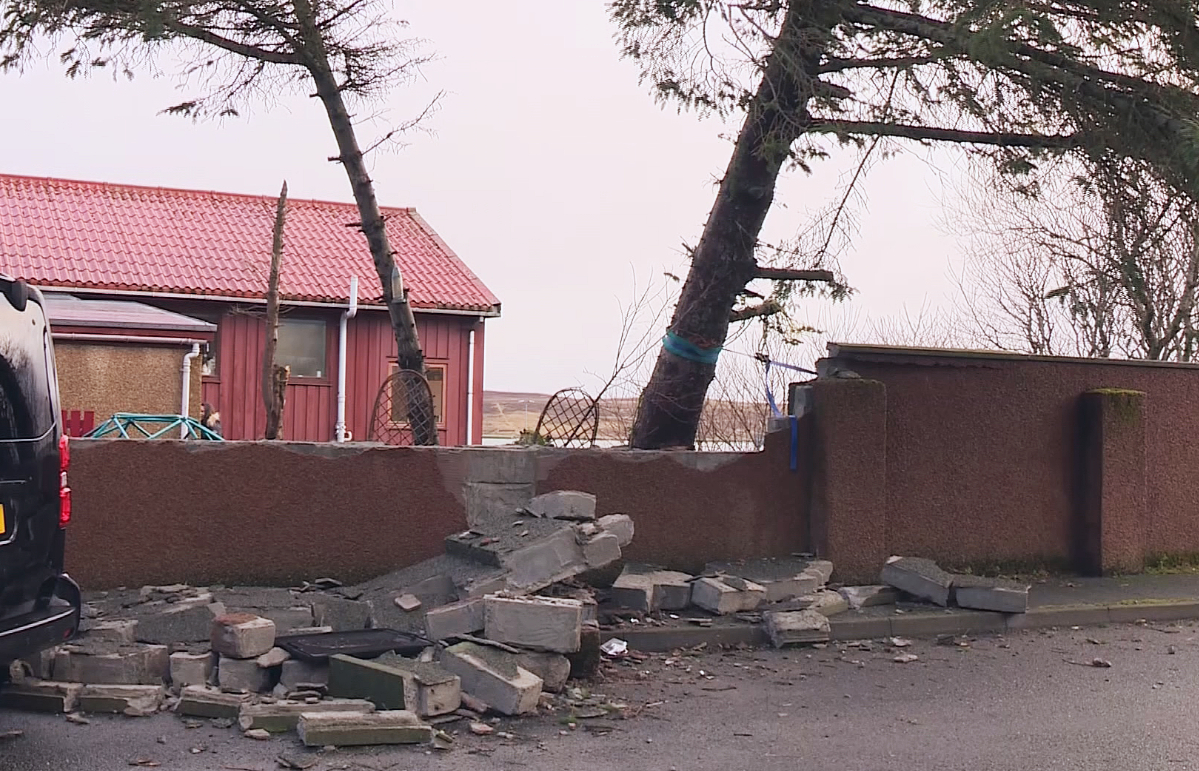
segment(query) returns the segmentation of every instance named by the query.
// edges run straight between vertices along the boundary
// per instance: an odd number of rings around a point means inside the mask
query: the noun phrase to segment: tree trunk
[[[824,33],[813,25],[812,4],[792,1],[754,97],[747,112],[714,205],[699,242],[669,328],[674,335],[702,350],[721,346],[726,337],[737,295],[755,275],[755,250],[761,228],[772,204],[777,177],[792,145],[810,124],[807,103],[812,96]],[[715,374],[716,365],[677,355],[662,348],[650,380],[641,395],[630,444],[637,448],[693,447],[706,394]]]
[[[316,94],[324,106],[339,149],[338,160],[346,170],[359,212],[362,231],[366,237],[388,309],[396,343],[398,367],[425,375],[425,364],[417,333],[415,319],[404,287],[397,296],[393,291],[393,277],[402,286],[402,277],[395,262],[375,193],[353,125],[329,61],[325,41],[315,23],[310,0],[295,0],[294,7],[301,33],[302,55],[316,86]],[[431,396],[428,389],[407,389],[408,414],[415,445],[438,445],[438,435]]]
[[[266,314],[266,335],[262,366],[262,393],[266,415],[265,439],[270,440],[277,439],[282,421],[284,400],[275,387],[275,355],[277,347],[279,314],[279,282],[283,245],[283,234],[286,212],[287,184],[284,180],[279,197],[273,231],[272,254],[268,284]]]

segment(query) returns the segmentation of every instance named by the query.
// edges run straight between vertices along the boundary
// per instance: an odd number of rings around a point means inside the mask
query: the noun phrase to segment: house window
[[[444,405],[445,401],[445,379],[447,364],[426,364],[426,376],[432,396],[433,408],[437,425],[443,427],[445,423]],[[392,379],[391,408],[391,421],[396,424],[406,424],[408,405],[405,384],[401,378]],[[390,366],[390,374],[395,375],[398,371],[398,365],[393,362]]]
[[[279,322],[276,361],[277,365],[290,367],[290,378],[327,378],[326,363],[327,325],[324,320],[315,319],[281,318]]]
[[[202,375],[206,377],[216,377],[219,373],[217,362],[217,341],[214,340],[205,344],[202,354],[202,366],[201,364]]]

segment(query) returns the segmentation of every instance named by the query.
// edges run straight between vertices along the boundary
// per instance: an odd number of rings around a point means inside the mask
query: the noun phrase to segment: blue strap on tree
[[[664,349],[671,354],[683,359],[697,363],[711,365],[717,364],[723,346],[717,346],[710,348],[702,348],[678,336],[672,331],[668,331],[662,341]]]

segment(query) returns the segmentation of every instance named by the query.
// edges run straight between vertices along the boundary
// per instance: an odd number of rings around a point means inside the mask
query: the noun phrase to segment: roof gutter
[[[188,346],[205,344],[205,340],[195,338],[175,337],[165,337],[134,335],[111,335],[76,333],[57,333],[51,330],[52,338],[57,341],[82,342],[137,343],[157,345],[173,345]]]
[[[243,297],[209,294],[104,289],[76,286],[52,286],[38,284],[39,288],[47,292],[61,291],[77,294],[91,294],[108,296],[161,298],[184,300],[205,300],[246,304],[266,304],[265,298]],[[423,314],[497,318],[501,315],[499,304],[484,310],[478,310],[427,308],[414,305],[413,312]],[[326,302],[281,300],[281,305],[344,310],[344,304],[339,301]],[[387,310],[384,304],[360,304],[359,309],[378,310]]]

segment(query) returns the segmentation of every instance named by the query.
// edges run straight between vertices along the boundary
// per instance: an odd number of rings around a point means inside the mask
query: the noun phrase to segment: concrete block
[[[587,539],[583,545],[583,556],[588,568],[600,568],[620,560],[622,555],[619,539],[614,533],[601,532]]]
[[[556,653],[542,652],[525,652],[518,655],[517,661],[519,666],[531,672],[543,681],[542,690],[551,693],[560,693],[565,686],[571,674],[572,665],[570,660],[564,655]]]
[[[96,622],[87,629],[86,636],[89,640],[95,640],[121,644],[132,644],[136,642],[136,633],[138,621],[134,619],[116,619]]]
[[[161,705],[165,694],[165,687],[161,685],[85,685],[80,693],[78,707],[81,711],[95,713],[122,714],[133,717],[149,716],[155,714]]]
[[[311,600],[314,623],[319,626],[330,626],[335,631],[348,631],[369,628],[372,611],[369,601],[352,600],[331,595],[322,595]]]
[[[329,672],[329,665],[307,662],[296,659],[291,659],[282,663],[279,683],[290,691],[314,688],[324,688],[328,686]]]
[[[484,628],[484,599],[480,598],[464,600],[429,610],[425,617],[426,629],[429,639],[436,641],[480,631]]]
[[[1008,613],[1025,613],[1028,609],[1028,604],[1030,585],[1025,583],[967,575],[952,576],[955,601],[959,607]]]
[[[596,497],[592,494],[578,491],[560,490],[536,496],[527,504],[526,509],[535,516],[552,519],[580,521],[596,520]]]
[[[251,697],[247,694],[223,692],[215,689],[197,685],[184,687],[174,711],[183,716],[213,718],[237,718],[243,705],[247,703]]]
[[[255,614],[268,619],[275,623],[277,635],[285,633],[296,634],[299,630],[312,627],[314,623],[314,616],[312,607],[303,604],[285,608],[268,608],[256,609]]]
[[[61,681],[91,684],[134,685],[161,685],[169,676],[169,649],[164,645],[105,646],[90,646],[81,650],[81,646],[64,646],[56,653],[54,665],[55,677]]]
[[[931,560],[920,558],[892,556],[887,560],[880,577],[881,582],[921,599],[927,600],[943,607],[948,605],[952,588],[952,576],[940,568]]]
[[[54,661],[58,648],[52,647],[38,652],[22,660],[32,677],[39,680],[53,680],[53,669]]]
[[[395,606],[406,612],[410,613],[421,608],[422,602],[416,595],[409,593],[397,595],[394,599]]]
[[[661,610],[674,610],[683,609],[690,605],[693,579],[691,575],[675,571],[657,570],[651,567],[639,565],[626,565],[624,570],[612,585],[611,597],[619,606],[650,612]]]
[[[243,731],[260,729],[275,733],[283,733],[295,729],[304,713],[348,712],[363,714],[375,711],[375,705],[369,701],[358,699],[328,699],[315,703],[283,700],[267,704],[246,703],[241,708],[238,718],[238,724]]]
[[[309,747],[420,744],[432,741],[433,728],[420,722],[419,717],[404,709],[367,714],[343,713],[305,713],[299,722],[298,731],[301,741]]]
[[[776,649],[789,645],[827,642],[832,634],[828,617],[814,610],[787,612],[768,612],[764,614],[764,621],[767,632]]]
[[[894,587],[882,585],[869,585],[867,586],[858,586],[842,587],[839,592],[849,605],[850,609],[855,610],[866,607],[894,604],[898,599],[899,593]]]
[[[533,485],[537,478],[537,451],[530,447],[472,447],[460,450],[465,462],[465,478],[467,482],[482,482],[515,484],[522,483]]]
[[[217,667],[217,681],[221,689],[230,691],[256,693],[266,692],[272,687],[270,670],[259,667],[256,659],[245,659],[233,658],[221,655]]]
[[[139,616],[135,631],[137,641],[149,643],[162,644],[208,641],[210,636],[213,620],[225,614],[225,607],[222,603],[214,601],[211,594],[207,593],[172,604],[163,606],[154,612]]]
[[[275,647],[267,652],[257,657],[256,662],[258,666],[265,669],[269,669],[279,667],[291,658],[291,654],[281,648]]]
[[[531,649],[563,653],[579,651],[582,619],[582,602],[573,599],[542,597],[509,597],[494,595],[485,598],[485,634],[489,639]]]
[[[509,571],[508,584],[521,591],[534,592],[583,572],[588,568],[574,528],[563,527],[521,548],[502,555],[503,567]]]
[[[814,572],[821,577],[821,584],[828,584],[834,571],[834,565],[832,561],[817,559],[815,560],[810,560],[806,566],[805,570]]]
[[[176,652],[169,656],[170,678],[172,685],[176,688],[204,685],[212,682],[215,665],[215,656],[210,653],[193,654],[185,652]]]
[[[597,521],[598,526],[604,531],[612,533],[616,535],[622,548],[629,545],[633,539],[635,532],[634,522],[627,514],[612,514],[600,517]]]
[[[444,668],[460,677],[462,690],[483,701],[502,714],[515,715],[534,711],[538,704],[543,682],[540,678],[519,665],[517,656],[497,649],[467,642],[449,647],[443,652],[441,663]]]
[[[367,699],[381,709],[407,709],[427,717],[451,713],[460,707],[460,678],[435,664],[418,662],[393,655],[370,661],[342,655],[330,657],[329,674],[329,694],[338,697]]]
[[[272,620],[246,613],[225,614],[213,621],[211,628],[211,645],[212,651],[221,655],[223,659],[248,659],[255,658],[271,650],[274,646],[277,628]]]
[[[717,577],[703,577],[692,583],[692,603],[699,607],[714,613],[722,615],[754,610],[765,601],[766,591],[761,585],[731,576]]]
[[[83,685],[76,683],[55,682],[32,679],[26,679],[18,683],[8,684],[0,688],[0,708],[39,712],[58,713],[71,712],[75,710]]]

